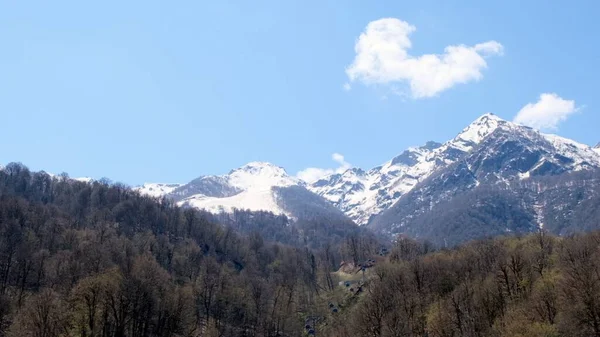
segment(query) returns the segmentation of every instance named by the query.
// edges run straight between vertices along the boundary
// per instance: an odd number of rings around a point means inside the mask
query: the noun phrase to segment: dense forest
[[[0,336],[115,336],[301,336],[305,329],[303,316],[317,311],[322,295],[335,286],[330,273],[343,258],[357,261],[378,248],[374,237],[360,235],[356,227],[334,226],[330,234],[321,223],[303,223],[292,229],[288,220],[271,214],[254,214],[238,211],[225,223],[217,223],[219,217],[175,206],[172,201],[143,196],[120,184],[113,184],[105,180],[87,183],[69,179],[68,175],[51,176],[43,172],[32,173],[24,165],[12,163],[0,171]],[[302,247],[302,241],[318,226],[320,250]],[[264,239],[258,231],[261,223],[264,233],[279,233],[290,245],[274,243]]]
[[[0,172],[0,336],[62,337],[215,336],[326,336],[330,337],[455,336],[600,336],[600,232],[558,237],[543,232],[471,242],[455,248],[438,250],[430,244],[399,237],[387,253],[373,236],[343,224],[330,224],[322,219],[292,225],[289,219],[271,214],[238,211],[230,215],[213,215],[175,206],[172,201],[142,196],[123,185],[102,181],[87,183],[39,172],[33,173],[21,164],[10,164]]]
[[[420,336],[441,337],[464,336],[548,337],[569,336],[600,336],[600,233],[581,234],[561,239],[541,232],[521,237],[507,237],[473,242],[451,250],[431,251],[430,247],[407,239],[398,240],[388,260],[373,269],[370,280],[365,286],[365,295],[356,301],[348,298],[349,308],[328,328],[328,336]]]

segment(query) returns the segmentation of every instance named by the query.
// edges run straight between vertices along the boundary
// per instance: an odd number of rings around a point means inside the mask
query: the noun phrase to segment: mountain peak
[[[146,184],[138,189],[143,193],[155,196],[165,195],[174,200],[181,206],[192,207],[217,213],[222,212],[230,212],[234,209],[246,209],[254,211],[268,211],[278,214],[285,214],[289,216],[295,216],[293,212],[280,205],[280,197],[278,193],[283,189],[292,187],[303,188],[304,184],[297,179],[288,175],[283,168],[267,162],[254,161],[246,164],[224,175],[202,176],[186,184],[181,185],[161,184]]]
[[[510,126],[512,123],[502,119],[494,114],[490,113],[486,113],[475,120],[468,126],[451,142],[454,147],[466,152],[470,151],[474,145],[478,144],[485,138],[501,126]]]
[[[248,166],[253,167],[280,167],[269,162],[257,161],[253,161],[241,166],[244,167]]]
[[[444,144],[434,141],[429,141],[424,145],[419,148],[421,149],[430,150],[434,150],[442,146]]]
[[[467,128],[477,127],[481,128],[482,127],[497,127],[498,125],[511,124],[513,124],[512,123],[505,120],[492,113],[485,113],[473,121]]]
[[[255,162],[250,162],[236,169],[230,170],[229,175],[233,174],[236,172],[245,172],[252,175],[282,176],[288,176],[288,175],[284,168],[281,167],[268,162],[253,161]]]
[[[227,176],[229,183],[239,189],[245,190],[248,189],[263,189],[270,190],[273,186],[277,186],[281,187],[286,186],[298,185],[299,181],[295,178],[289,176],[283,168],[267,162],[251,162],[237,169],[231,171]]]
[[[239,169],[284,169],[281,167],[268,162],[254,161],[246,164],[240,167]]]
[[[476,121],[483,120],[491,120],[502,121],[506,121],[493,113],[489,113],[489,112],[484,114],[483,115],[476,119]]]
[[[593,147],[596,149],[600,149],[600,142]]]

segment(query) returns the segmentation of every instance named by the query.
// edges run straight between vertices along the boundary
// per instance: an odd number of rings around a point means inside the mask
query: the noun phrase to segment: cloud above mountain
[[[578,111],[574,100],[566,100],[554,93],[542,93],[536,103],[530,103],[524,106],[518,113],[514,119],[514,122],[542,130],[557,130],[560,123],[564,122],[566,120],[573,114]]]
[[[297,178],[298,178],[308,183],[313,183],[326,176],[335,173],[342,173],[348,169],[351,168],[351,164],[345,161],[345,157],[341,154],[337,153],[332,153],[332,160],[339,164],[338,168],[333,169],[329,168],[307,168],[297,173]]]
[[[432,97],[458,84],[477,81],[483,78],[482,70],[487,68],[486,57],[503,54],[503,46],[497,41],[487,41],[473,46],[459,45],[446,46],[442,54],[426,54],[419,56],[412,56],[408,52],[412,45],[410,35],[416,31],[416,27],[404,21],[394,18],[383,18],[369,23],[354,45],[356,54],[353,63],[345,70],[350,83],[358,81],[368,85],[373,84],[408,85],[410,96],[416,99]]]

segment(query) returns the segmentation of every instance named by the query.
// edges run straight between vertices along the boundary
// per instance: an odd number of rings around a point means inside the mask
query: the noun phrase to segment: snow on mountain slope
[[[251,162],[224,175],[201,176],[185,184],[146,184],[136,188],[140,192],[156,196],[164,196],[171,199],[180,206],[203,209],[213,213],[231,213],[234,209],[256,211],[267,211],[276,214],[283,214],[290,218],[308,220],[317,218],[330,222],[352,224],[351,220],[341,211],[326,200],[305,188],[306,183],[288,175],[284,169],[275,165],[264,162]]]
[[[233,211],[233,209],[247,209],[253,211],[269,211],[275,214],[284,214],[291,217],[291,214],[279,207],[276,201],[276,196],[271,189],[256,189],[244,191],[230,197],[220,198],[210,197],[199,194],[186,198],[178,203],[179,205],[192,207],[206,210],[213,213],[219,213],[224,212],[228,213]]]
[[[592,149],[599,154],[600,154],[600,143],[599,143]]]
[[[400,155],[388,162],[367,172],[359,169],[350,169],[341,174],[335,174],[320,180],[309,186],[310,190],[330,201],[359,224],[366,224],[371,216],[380,212],[391,205],[403,194],[410,189],[426,174],[436,166],[436,161],[432,154],[439,144],[430,142],[427,146],[416,148],[410,148]]]
[[[575,170],[579,170],[583,168],[587,165],[600,166],[600,158],[598,150],[591,147],[566,138],[550,134],[540,134],[552,144],[557,153],[574,161],[575,166]]]
[[[541,133],[533,129],[507,122],[483,139],[475,149],[467,153],[454,163],[438,170],[369,223],[370,228],[390,236],[400,234],[428,239],[437,244],[454,243],[487,235],[499,235],[505,232],[529,232],[546,226],[555,201],[544,197],[539,193],[557,182],[567,182],[566,186],[574,185],[577,180],[569,181],[576,172],[580,178],[593,180],[585,175],[592,175],[600,169],[600,156],[590,147],[565,138]],[[567,214],[581,201],[582,193],[565,191],[563,198],[565,203],[558,213]],[[561,178],[553,181],[553,176]]]
[[[284,169],[269,163],[263,162],[251,162],[237,169],[231,171],[227,176],[230,185],[241,190],[270,190],[273,186],[282,187],[297,185],[301,182],[300,181],[288,175]]]
[[[284,214],[290,217],[294,217],[294,213],[287,210],[281,205],[286,203],[279,198],[278,192],[286,188],[294,186],[304,189],[304,183],[293,177],[289,176],[283,168],[264,162],[251,162],[224,175],[201,176],[185,184],[171,184],[147,183],[134,189],[144,194],[156,197],[165,196],[174,200],[178,205],[192,207],[218,213],[223,212],[230,212],[234,209],[245,209],[253,211],[268,211],[278,214]],[[340,216],[345,217],[342,213],[329,204],[324,202],[329,207]]]
[[[166,195],[170,193],[174,190],[183,184],[175,184],[153,183],[146,183],[141,186],[135,187],[133,189],[140,192],[142,194],[147,195],[153,197],[160,197]]]
[[[444,145],[450,146],[461,150],[465,152],[472,150],[474,146],[478,144],[485,138],[493,132],[500,126],[507,127],[515,125],[506,121],[491,113],[486,113],[477,119],[467,127],[455,138]]]
[[[549,162],[558,162],[562,159],[571,162],[570,168],[577,170],[590,166],[600,166],[600,150],[594,151],[588,146],[558,136],[542,134],[530,128],[506,121],[489,112],[480,117],[463,130],[453,139],[443,144],[429,142],[422,147],[410,148],[391,160],[366,172],[356,168],[351,169],[341,174],[333,174],[308,186],[310,190],[328,200],[360,225],[366,224],[374,217],[392,206],[404,195],[436,171],[453,163],[477,148],[479,144],[499,129],[508,134],[523,134],[532,139],[546,139],[552,149],[547,151],[555,154],[555,158],[545,158]],[[520,174],[521,178],[529,177],[529,171]],[[540,168],[546,161],[540,160]],[[491,153],[491,157],[502,153]]]
[[[234,208],[241,209],[248,209],[254,211],[268,211],[278,214],[292,215],[278,205],[275,187],[283,187],[296,186],[301,184],[298,180],[288,175],[283,168],[264,162],[252,162],[232,171],[228,174],[223,176],[214,176],[200,177],[194,184],[210,182],[214,185],[215,181],[222,185],[221,190],[225,187],[232,192],[216,196],[210,189],[193,191],[191,195],[179,195],[183,197],[178,203],[182,205],[189,206],[213,212],[231,212]],[[178,190],[186,190],[186,184],[170,192],[177,195]]]
[[[411,147],[398,156],[387,162],[366,172],[359,169],[350,169],[342,174],[334,174],[318,181],[308,186],[310,190],[330,201],[360,225],[368,223],[371,217],[380,213],[391,206],[418,183],[440,168],[455,161],[467,152],[473,149],[478,143],[501,125],[509,123],[492,114],[485,114],[472,123],[453,139],[444,144],[430,142],[420,147]]]

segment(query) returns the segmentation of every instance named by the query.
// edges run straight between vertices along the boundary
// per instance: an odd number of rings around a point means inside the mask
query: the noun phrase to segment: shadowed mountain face
[[[439,245],[454,244],[470,239],[511,233],[530,232],[543,227],[560,235],[591,225],[589,223],[561,228],[550,224],[569,214],[577,218],[586,216],[587,210],[575,207],[582,197],[577,186],[596,186],[600,157],[592,148],[560,137],[542,134],[529,128],[504,121],[499,127],[486,137],[472,150],[466,153],[453,163],[439,169],[404,196],[393,206],[374,219],[369,225],[373,229],[391,236],[399,234],[430,240]],[[563,211],[560,215],[552,213],[557,200],[561,200]],[[563,192],[560,199],[548,191],[556,190],[558,185]]]

